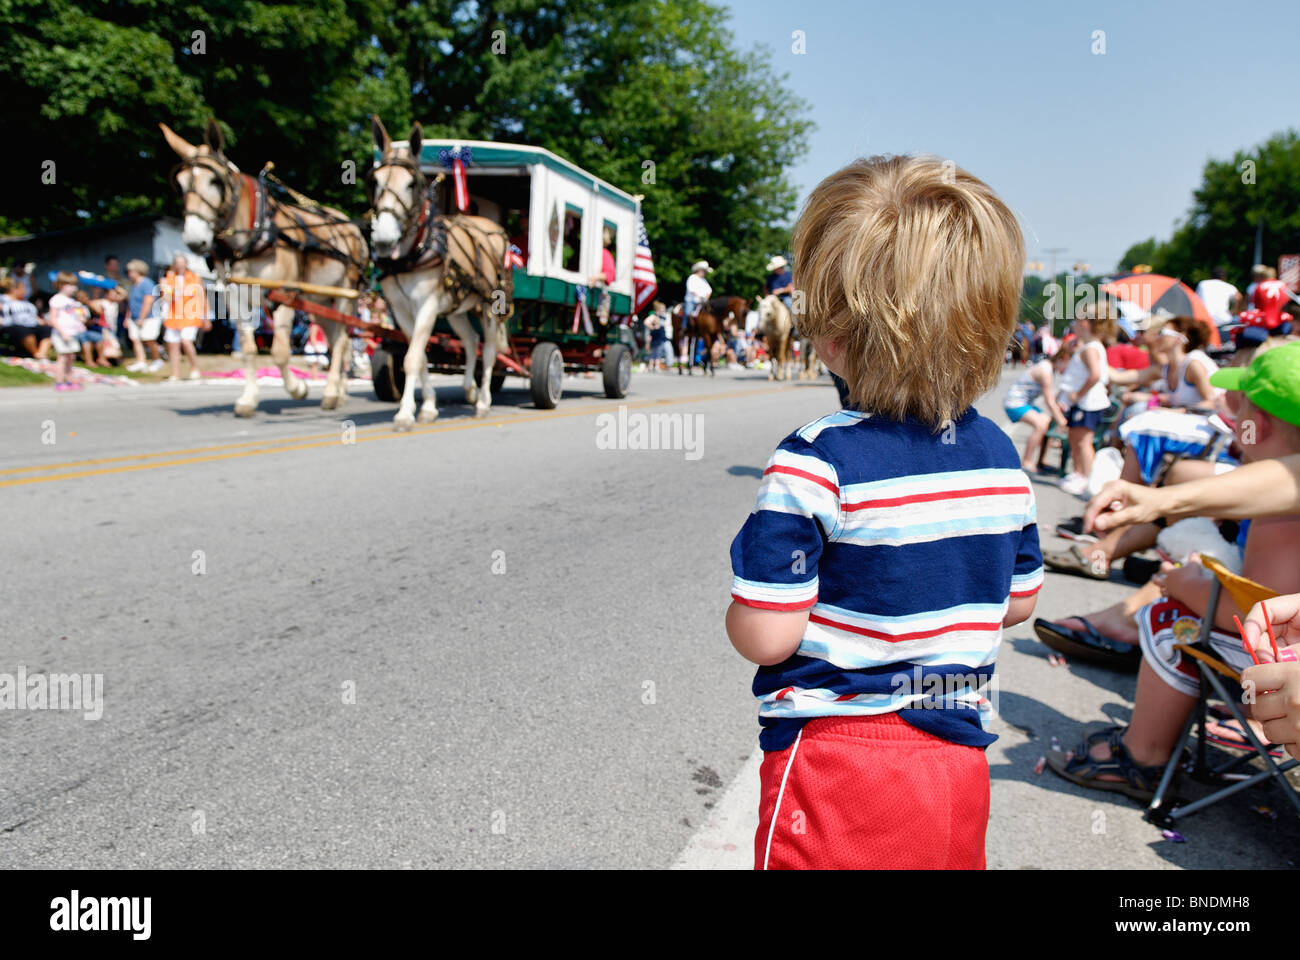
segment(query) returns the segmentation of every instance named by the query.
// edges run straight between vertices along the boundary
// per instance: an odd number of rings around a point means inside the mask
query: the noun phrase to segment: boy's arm
[[[1008,610],[1002,621],[1004,627],[1013,626],[1028,620],[1035,610],[1037,598],[1037,592],[1027,597],[1012,597],[1009,602]]]
[[[777,611],[760,609],[732,601],[726,615],[726,628],[733,647],[747,660],[762,666],[778,665],[794,654],[800,643],[808,622],[809,610],[793,611]]]

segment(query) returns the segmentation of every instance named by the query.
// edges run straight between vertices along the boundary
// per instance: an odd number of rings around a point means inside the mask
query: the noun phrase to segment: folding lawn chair
[[[1210,633],[1222,590],[1226,588],[1237,606],[1246,611],[1256,603],[1278,596],[1275,592],[1246,578],[1234,574],[1212,557],[1202,555],[1201,563],[1215,574],[1208,604],[1196,642],[1175,645],[1175,649],[1196,661],[1200,679],[1197,703],[1166,766],[1158,787],[1144,814],[1144,819],[1162,827],[1171,827],[1176,821],[1274,777],[1300,816],[1300,796],[1285,774],[1300,764],[1292,757],[1279,764],[1251,729],[1241,708],[1240,674],[1223,663],[1209,646]],[[1249,742],[1251,749],[1217,766],[1211,764],[1207,755],[1206,729],[1209,699],[1212,695],[1225,704]],[[1221,789],[1193,802],[1165,807],[1166,795],[1178,771],[1185,750],[1194,729],[1199,733],[1190,776],[1199,782],[1224,785]],[[1235,772],[1257,757],[1264,761],[1265,769],[1248,775]],[[1232,682],[1232,688],[1225,687],[1224,678]]]

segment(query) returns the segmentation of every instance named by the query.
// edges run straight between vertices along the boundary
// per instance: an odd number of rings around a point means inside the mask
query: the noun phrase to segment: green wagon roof
[[[636,198],[546,149],[529,145],[498,142],[427,138],[422,142],[421,166],[428,171],[435,170],[448,173],[448,168],[441,165],[438,160],[439,151],[462,146],[470,148],[472,153],[470,169],[471,175],[474,167],[513,167],[542,165],[629,209],[637,210],[638,202]],[[394,141],[394,146],[407,146],[407,141]]]

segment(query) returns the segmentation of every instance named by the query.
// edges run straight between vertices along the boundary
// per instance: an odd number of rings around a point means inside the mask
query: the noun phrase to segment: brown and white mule
[[[506,263],[509,240],[502,227],[488,218],[468,215],[439,215],[431,185],[420,170],[422,127],[414,124],[406,147],[395,147],[380,120],[372,116],[374,140],[382,155],[369,176],[373,217],[370,240],[383,289],[395,320],[410,340],[404,362],[405,384],[394,427],[408,430],[417,419],[414,392],[418,377],[423,398],[417,418],[428,423],[438,416],[436,395],[430,384],[426,348],[438,317],[445,316],[465,350],[464,394],[467,403],[474,405],[476,418],[488,415],[491,404],[491,375],[498,353],[508,349],[507,324],[513,309],[513,276]],[[482,326],[482,384],[475,384],[475,364],[480,338],[469,318],[470,311],[478,311]]]
[[[173,176],[183,198],[183,240],[193,252],[214,257],[221,281],[233,273],[269,281],[304,282],[356,289],[369,259],[363,231],[343,213],[330,207],[289,204],[270,194],[264,182],[243,173],[223,155],[223,137],[215,121],[208,121],[204,144],[195,147],[160,122],[166,141],[182,159]],[[315,316],[331,345],[329,371],[322,400],[323,410],[341,408],[347,400],[346,375],[351,352],[348,326]],[[239,324],[246,386],[234,406],[237,416],[252,416],[258,405],[256,324],[260,317],[250,310],[233,319]],[[308,386],[290,371],[293,307],[282,304],[275,309],[271,359],[279,367],[286,392],[296,400],[307,396]],[[351,300],[303,293],[301,299],[328,305],[342,313],[351,313]],[[235,306],[246,301],[231,294],[226,303]]]

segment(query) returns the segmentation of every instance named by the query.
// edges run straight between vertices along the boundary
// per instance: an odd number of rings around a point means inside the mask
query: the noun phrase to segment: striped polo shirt
[[[761,747],[768,751],[788,748],[805,722],[813,717],[870,715],[894,711],[918,728],[957,743],[985,747],[996,738],[985,730],[992,709],[984,695],[992,675],[1010,598],[1035,594],[1043,578],[1033,491],[1011,440],[998,426],[971,408],[941,432],[914,420],[898,422],[845,408],[800,428],[779,444],[764,473],[755,508],[731,545],[734,600],[750,606],[779,611],[809,610],[809,621],[797,651],[783,663],[758,669],[752,689],[760,704]]]

